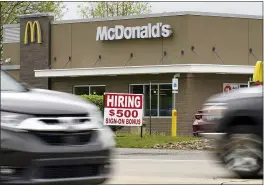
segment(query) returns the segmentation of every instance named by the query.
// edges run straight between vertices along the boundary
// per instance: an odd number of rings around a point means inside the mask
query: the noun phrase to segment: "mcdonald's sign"
[[[29,42],[29,38],[31,43],[35,42],[35,41],[37,37],[37,43],[42,43],[42,35],[40,25],[38,21],[34,21],[33,23],[30,21],[29,20],[26,24],[25,28],[24,37],[24,44],[28,44]],[[29,36],[30,33],[30,38]]]

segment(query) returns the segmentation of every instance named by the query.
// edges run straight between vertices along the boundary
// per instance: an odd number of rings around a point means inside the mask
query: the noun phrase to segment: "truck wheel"
[[[247,126],[240,126],[238,125],[228,130],[228,133],[226,137],[227,141],[224,147],[224,151],[222,155],[222,159],[226,167],[237,174],[242,178],[253,178],[257,177],[259,173],[262,169],[263,159],[263,154],[262,139],[253,132],[253,129]]]

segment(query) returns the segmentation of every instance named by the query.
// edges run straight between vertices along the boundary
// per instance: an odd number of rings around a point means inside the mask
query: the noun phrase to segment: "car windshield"
[[[28,90],[23,86],[23,85],[18,82],[13,78],[9,75],[1,70],[1,92],[4,91],[23,92]]]

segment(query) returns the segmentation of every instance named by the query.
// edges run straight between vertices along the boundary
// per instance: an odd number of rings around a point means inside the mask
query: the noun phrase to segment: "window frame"
[[[106,87],[106,85],[74,85],[73,88],[73,94],[75,94],[75,88],[78,87],[76,88],[81,87],[89,87],[89,94],[87,95],[94,95],[92,94],[91,93],[91,87]]]
[[[160,116],[160,102],[159,104],[160,100],[160,85],[171,85],[172,87],[172,83],[166,82],[164,83],[161,82],[157,83],[151,83],[151,85],[157,85],[158,87],[158,93],[157,104],[158,116],[151,116],[153,118],[171,118],[171,116]],[[143,87],[143,95],[145,96],[146,89],[146,85],[150,85],[150,83],[141,83],[137,84],[129,84],[129,89],[128,89],[129,94],[132,94],[131,90],[131,86],[142,85]],[[149,116],[145,116],[145,104],[143,104],[143,114],[144,116],[142,117],[146,118],[151,117]]]

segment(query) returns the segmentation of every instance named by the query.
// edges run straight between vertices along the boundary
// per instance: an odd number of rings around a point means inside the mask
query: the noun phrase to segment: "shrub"
[[[101,110],[103,114],[104,112],[104,97],[101,95],[81,95],[81,97],[94,104],[100,109],[100,112]],[[123,126],[110,126],[110,127],[114,132],[119,130],[123,128]]]
[[[101,111],[103,112],[104,108],[103,96],[97,95],[82,95],[80,96],[87,100],[91,102],[92,103],[94,103],[100,110]]]

